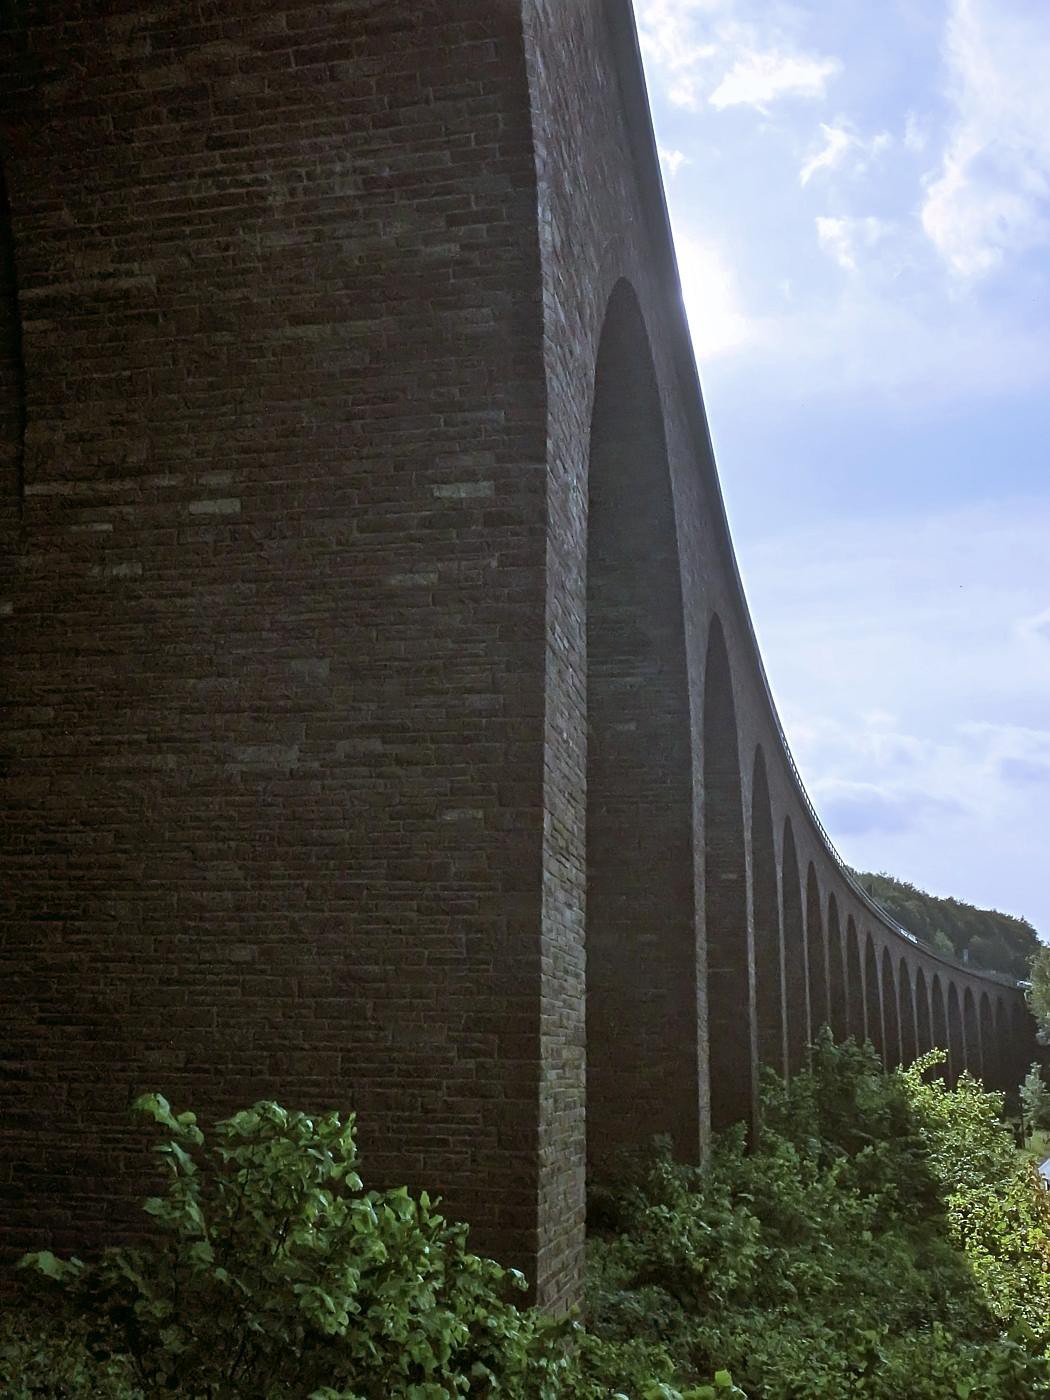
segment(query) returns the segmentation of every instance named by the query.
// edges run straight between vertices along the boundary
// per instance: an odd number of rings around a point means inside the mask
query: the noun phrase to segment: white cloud
[[[820,128],[824,142],[820,150],[806,161],[800,172],[800,184],[805,186],[816,172],[822,170],[831,170],[840,164],[846,153],[855,142],[855,137],[848,131],[841,127],[836,127],[821,123]]]
[[[800,171],[800,184],[805,187],[814,175],[821,171],[831,171],[844,165],[848,154],[853,152],[853,159],[850,163],[851,174],[860,175],[868,169],[871,159],[878,156],[892,144],[892,138],[888,132],[883,131],[866,141],[859,136],[848,122],[840,120],[837,125],[820,124],[823,145],[805,162]]]
[[[749,50],[736,59],[709,97],[709,102],[718,109],[745,104],[762,109],[770,102],[785,98],[819,98],[823,96],[829,79],[842,69],[837,59],[769,50],[765,51]]]
[[[682,165],[689,164],[689,157],[677,149],[667,149],[658,145],[659,159],[668,172],[669,177],[673,179]]]
[[[691,236],[675,234],[675,245],[684,302],[694,347],[701,364],[732,353],[758,339],[759,325],[746,317],[740,306],[734,273],[729,263],[714,245]]]
[[[871,249],[888,235],[889,224],[873,216],[855,217],[838,217],[818,216],[815,221],[818,241],[822,250],[829,254],[843,269],[852,272],[857,270],[857,260],[859,249]]]
[[[921,212],[923,229],[953,272],[962,279],[974,279],[991,271],[1008,258],[1050,241],[1050,29],[1044,8],[1018,0],[953,0],[945,44],[956,118],[936,177],[930,180]]]
[[[693,109],[698,106],[701,77],[709,62],[719,53],[720,45],[715,41],[712,28],[714,13],[732,4],[732,0],[637,0],[636,9],[640,45],[647,64],[661,70],[665,76],[667,97],[676,106]]]

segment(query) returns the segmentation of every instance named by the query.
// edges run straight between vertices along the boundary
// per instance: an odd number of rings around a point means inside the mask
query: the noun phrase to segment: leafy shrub
[[[812,1049],[808,1067],[788,1085],[768,1074],[763,1085],[763,1133],[750,1151],[739,1129],[721,1136],[706,1171],[674,1164],[664,1146],[634,1162],[619,1185],[596,1200],[597,1233],[589,1245],[588,1298],[590,1331],[612,1343],[663,1348],[675,1365],[674,1382],[682,1386],[724,1364],[748,1394],[767,1400],[829,1400],[857,1396],[917,1400],[1013,1400],[1050,1395],[1050,1282],[1048,1197],[1037,1190],[1000,1119],[1001,1101],[965,1075],[954,1090],[933,1074],[943,1056],[930,1055],[909,1070],[885,1074],[870,1047],[837,1046],[824,1034]]]
[[[135,1105],[171,1134],[158,1148],[170,1171],[167,1193],[144,1203],[160,1230],[155,1249],[109,1247],[94,1265],[39,1252],[22,1260],[35,1279],[35,1308],[9,1324],[0,1356],[0,1382],[9,1395],[234,1396],[438,1400],[454,1395],[554,1398],[571,1363],[564,1344],[570,1330],[514,1306],[510,1295],[524,1287],[522,1276],[467,1252],[465,1226],[447,1224],[424,1194],[414,1200],[405,1189],[366,1193],[358,1173],[352,1119],[344,1124],[334,1112],[315,1120],[264,1101],[218,1124],[209,1148],[192,1112],[175,1115],[162,1097],[148,1094]]]

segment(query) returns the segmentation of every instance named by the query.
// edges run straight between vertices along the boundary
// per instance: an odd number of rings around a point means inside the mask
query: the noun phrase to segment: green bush
[[[833,1400],[860,1395],[885,1400],[1013,1400],[1050,1395],[1050,1220],[1047,1195],[1037,1189],[1000,1119],[1001,1101],[965,1075],[954,1090],[933,1073],[942,1057],[930,1055],[909,1070],[885,1074],[870,1047],[835,1046],[826,1034],[813,1047],[808,1067],[787,1086],[768,1074],[763,1087],[763,1131],[757,1146],[746,1148],[742,1129],[723,1134],[705,1171],[673,1163],[665,1147],[636,1161],[615,1189],[602,1192],[595,1204],[598,1229],[589,1245],[588,1296],[590,1330],[608,1342],[662,1348],[673,1361],[673,1381],[681,1386],[723,1364],[749,1395],[767,1400]]]
[[[161,1237],[155,1248],[108,1248],[94,1265],[39,1252],[22,1260],[35,1282],[32,1307],[9,1321],[0,1356],[0,1387],[5,1395],[226,1396],[438,1400],[457,1395],[556,1398],[569,1365],[565,1343],[569,1330],[515,1306],[510,1296],[524,1287],[522,1276],[467,1252],[465,1226],[447,1224],[424,1194],[414,1200],[406,1190],[365,1191],[358,1173],[352,1119],[344,1124],[334,1112],[316,1120],[265,1101],[218,1124],[209,1147],[191,1112],[175,1115],[160,1095],[146,1095],[136,1105],[171,1135],[159,1148],[169,1168],[168,1192],[144,1203]]]

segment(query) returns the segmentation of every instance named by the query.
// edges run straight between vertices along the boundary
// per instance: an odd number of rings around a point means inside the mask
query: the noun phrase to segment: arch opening
[[[641,1143],[656,1133],[671,1134],[677,1155],[696,1161],[700,1148],[700,1072],[698,1037],[690,721],[678,548],[660,396],[645,326],[633,289],[621,281],[610,298],[597,355],[589,452],[587,566],[586,1044],[587,1156],[592,1169],[619,1147]]]
[[[894,978],[892,958],[888,949],[883,948],[881,964],[884,1043],[884,1063],[887,1069],[893,1069],[901,1063],[901,1043],[898,993]]]
[[[763,752],[760,746],[756,748],[753,769],[751,825],[752,881],[757,1033],[759,1061],[783,1073],[786,1065],[783,996],[783,956],[777,895],[776,860],[770,799]]]
[[[959,996],[956,984],[953,980],[949,984],[947,1001],[948,1013],[949,1084],[955,1085],[965,1066],[965,1046]]]
[[[933,974],[930,1002],[932,1047],[949,1052],[949,1038],[944,996],[939,974]],[[936,1072],[942,1077],[949,1078],[950,1067],[942,1067]]]
[[[849,1034],[859,1043],[863,1043],[866,1036],[864,989],[859,946],[859,937],[854,919],[851,914],[847,919],[846,942],[847,964],[847,988],[849,1012],[848,1016]]]
[[[979,999],[979,1033],[981,1056],[981,1075],[988,1088],[1001,1088],[990,997],[984,990]]]
[[[918,1054],[925,1054],[934,1047],[929,994],[924,970],[920,966],[915,973],[915,1005],[917,1046]]]
[[[911,1064],[918,1055],[917,1038],[917,1023],[915,1002],[907,960],[903,956],[898,963],[898,1019],[900,1034],[901,1062],[906,1066]]]
[[[752,975],[754,960],[748,924],[745,845],[736,717],[728,653],[720,621],[714,616],[710,628],[704,676],[703,749],[705,877],[705,926],[707,961],[707,1009],[711,1123],[715,1130],[742,1119],[752,1120],[757,1099],[754,995]]]
[[[842,936],[836,897],[833,892],[828,899],[827,938],[831,1029],[836,1041],[844,1041],[849,1035],[849,1007],[843,955]]]
[[[869,930],[865,939],[865,956],[864,971],[866,1036],[885,1063],[885,1046],[883,1030],[880,977],[873,939]]]
[[[784,826],[782,869],[782,897],[784,940],[784,983],[787,1032],[788,1070],[793,1073],[803,1065],[810,1036],[809,1027],[805,934],[800,875],[792,826],[789,817]]]
[[[970,987],[964,989],[962,1008],[963,1016],[964,1066],[972,1074],[979,1077],[982,1072],[980,1039],[975,998]]]
[[[828,1023],[828,975],[826,949],[819,887],[814,866],[811,861],[807,873],[806,920],[807,936],[807,967],[811,1038],[816,1036],[821,1027]]]

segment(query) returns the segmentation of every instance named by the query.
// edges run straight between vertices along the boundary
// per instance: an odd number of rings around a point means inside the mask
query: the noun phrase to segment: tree
[[[1050,1128],[1050,1092],[1043,1080],[1040,1066],[1037,1062],[1033,1062],[1020,1089],[1020,1098],[1029,1130],[1040,1130]]]
[[[1050,946],[1043,945],[1033,956],[1030,963],[1030,985],[1027,995],[1030,1008],[1036,1021],[1039,1042],[1045,1045],[1050,1044]]]

